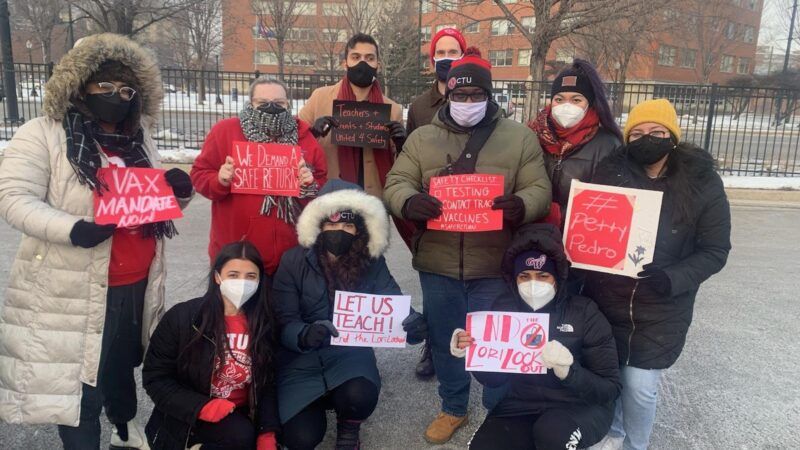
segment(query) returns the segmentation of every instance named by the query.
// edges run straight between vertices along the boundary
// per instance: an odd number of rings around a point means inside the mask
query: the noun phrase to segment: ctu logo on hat
[[[351,222],[355,220],[356,216],[352,211],[347,210],[343,211],[336,212],[329,216],[328,222],[332,223],[347,222]]]
[[[525,262],[526,267],[531,268],[535,270],[541,270],[545,265],[547,261],[546,255],[542,255],[537,258],[528,258]]]
[[[470,76],[464,76],[462,77],[454,77],[449,79],[447,87],[451,90],[455,88],[457,85],[466,84],[472,84],[472,77]]]

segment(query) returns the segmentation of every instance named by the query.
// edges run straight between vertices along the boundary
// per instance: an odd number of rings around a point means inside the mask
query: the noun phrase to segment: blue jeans
[[[622,385],[622,392],[616,403],[615,417],[609,433],[613,437],[624,437],[623,450],[647,450],[656,413],[657,396],[663,370],[655,369],[641,369],[629,366],[622,366],[620,370]]]
[[[501,278],[489,278],[465,281],[426,272],[419,273],[423,296],[423,306],[429,330],[428,340],[431,350],[435,369],[439,384],[438,392],[442,402],[442,411],[453,416],[462,417],[466,415],[469,401],[470,376],[465,370],[464,358],[455,358],[450,353],[450,341],[454,329],[465,327],[466,312],[489,310],[495,299],[507,291],[507,283]]]

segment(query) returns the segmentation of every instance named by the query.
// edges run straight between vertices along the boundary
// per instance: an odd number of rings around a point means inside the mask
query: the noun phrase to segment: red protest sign
[[[95,222],[100,225],[115,224],[120,227],[128,227],[180,218],[183,216],[172,189],[165,180],[165,171],[160,169],[144,168],[122,168],[114,166],[99,169],[97,173],[98,179],[103,180],[109,189],[100,195],[95,191],[94,200]]]
[[[427,228],[431,230],[436,230],[456,232],[477,232],[503,230],[503,216],[501,210],[492,210],[493,199],[504,194],[504,179],[503,175],[481,174],[466,174],[440,177],[431,177],[429,194],[443,202],[443,212],[440,217],[428,221]]]
[[[542,349],[548,340],[549,314],[493,312],[482,311],[467,314],[466,329],[475,341],[468,349],[466,355],[465,370],[472,371],[535,374],[543,374],[547,372],[541,360]]]
[[[234,177],[231,189],[232,193],[296,197],[300,194],[299,175],[299,163],[302,158],[302,151],[300,147],[286,144],[262,143],[239,141],[234,141],[231,155],[234,160]]]

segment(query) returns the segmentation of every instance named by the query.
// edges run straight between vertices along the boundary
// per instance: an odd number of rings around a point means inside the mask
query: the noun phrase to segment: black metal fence
[[[719,163],[720,171],[725,174],[777,176],[800,176],[800,90],[785,90],[755,87],[749,88],[735,87],[633,83],[607,84],[608,94],[616,120],[623,126],[632,106],[651,98],[666,98],[674,104],[678,112],[684,140],[693,142],[709,150]],[[235,115],[246,105],[248,85],[260,73],[203,71],[163,69],[162,76],[165,95],[155,137],[162,148],[199,149],[211,126],[221,119]],[[493,96],[511,119],[525,123],[549,100],[550,82],[496,80]],[[53,71],[50,65],[15,64],[20,121],[40,115],[43,85]],[[314,89],[337,82],[342,74],[296,75],[285,76],[286,83],[290,86],[294,110],[298,112]],[[385,94],[407,108],[413,98],[430,88],[432,80],[423,78],[407,79],[382,79]],[[10,139],[20,123],[9,121],[6,94],[2,92],[4,106],[0,115],[0,140]]]

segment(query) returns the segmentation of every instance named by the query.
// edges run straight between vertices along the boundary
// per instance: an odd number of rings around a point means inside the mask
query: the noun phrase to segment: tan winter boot
[[[460,417],[453,416],[440,411],[436,419],[433,420],[427,429],[424,435],[425,440],[432,444],[443,444],[449,441],[457,430],[468,423],[468,416]]]

